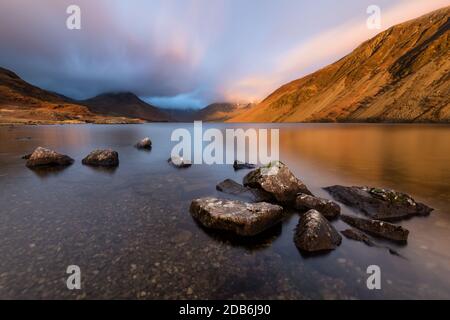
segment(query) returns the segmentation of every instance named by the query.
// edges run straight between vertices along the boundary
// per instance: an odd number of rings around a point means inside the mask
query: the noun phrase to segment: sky
[[[143,99],[158,106],[170,108],[200,108],[214,102],[258,102],[283,84],[308,74],[339,59],[350,52],[362,42],[395,24],[414,18],[450,4],[450,0],[219,0],[25,0],[0,0],[0,66],[12,70],[34,85],[78,99],[86,99],[102,93],[131,91]],[[81,30],[69,30],[66,26],[67,15],[66,10],[69,5],[78,5],[81,10]],[[369,16],[367,9],[371,4],[381,8],[381,29],[368,29],[366,22]]]

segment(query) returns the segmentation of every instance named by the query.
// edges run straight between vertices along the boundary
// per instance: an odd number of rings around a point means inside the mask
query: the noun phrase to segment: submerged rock
[[[284,216],[282,207],[264,202],[256,203],[248,203],[240,201],[227,200],[208,197],[193,200],[190,207],[190,214],[203,225],[208,228],[224,230],[236,233],[241,236],[253,236],[258,234],[281,222]]]
[[[92,151],[89,155],[82,160],[82,163],[85,165],[95,166],[108,167],[115,167],[119,165],[119,157],[117,152],[110,149],[105,149],[107,150],[96,150]]]
[[[367,235],[360,231],[352,228],[353,229],[348,229],[340,232],[346,237],[346,238],[357,241],[362,242],[371,247],[375,247],[379,248],[386,249],[388,250],[390,254],[402,257],[397,251],[389,247],[376,244],[375,242],[370,239]]]
[[[147,137],[138,142],[135,146],[138,149],[145,149],[150,150],[152,147],[152,140],[151,142],[150,138]]]
[[[247,174],[244,178],[244,185],[253,188],[259,188],[271,194],[279,203],[291,206],[295,206],[297,194],[302,193],[312,195],[312,194],[301,180],[297,179],[292,173],[286,165],[279,161],[275,161],[266,166],[257,169]]]
[[[249,169],[255,169],[256,167],[256,165],[254,164],[246,163],[236,160],[235,159],[233,166],[234,170]]]
[[[341,219],[348,224],[356,228],[366,232],[375,236],[399,242],[406,242],[410,231],[402,227],[384,221],[364,219],[350,216],[346,215],[341,215]]]
[[[336,203],[330,200],[312,196],[307,194],[299,194],[296,199],[296,209],[305,211],[312,209],[316,210],[323,214],[327,219],[334,219],[340,215],[340,206]]]
[[[358,209],[371,218],[378,220],[393,221],[414,216],[425,216],[430,214],[433,209],[421,203],[416,202],[413,198],[406,194],[392,190],[366,187],[347,187],[338,185],[325,188],[335,199],[347,205]]]
[[[183,157],[176,156],[172,156],[172,157],[168,159],[168,162],[175,167],[180,168],[187,168],[192,166],[192,165],[191,161],[181,158]]]
[[[341,244],[342,238],[336,230],[322,214],[316,210],[310,210],[301,216],[295,231],[294,240],[295,244],[300,250],[308,252],[313,252],[334,250],[336,248]]]
[[[362,242],[368,245],[369,246],[375,246],[374,242],[370,239],[367,235],[360,231],[352,228],[353,229],[348,229],[340,232],[346,237],[346,238],[357,241]]]
[[[46,166],[67,166],[73,164],[74,160],[68,156],[60,154],[52,150],[46,149],[47,148],[37,147],[32,154],[24,156],[23,159],[27,159],[26,166],[30,168]]]
[[[216,189],[221,192],[244,198],[252,202],[270,202],[274,199],[270,194],[262,190],[243,186],[235,181],[230,179],[227,179],[217,184]]]

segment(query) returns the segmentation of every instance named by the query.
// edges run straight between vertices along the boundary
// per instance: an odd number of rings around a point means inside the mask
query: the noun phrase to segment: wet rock
[[[256,189],[248,187],[244,187],[244,186],[231,179],[227,179],[217,184],[216,189],[221,192],[233,195],[242,198],[251,202],[270,202],[274,199],[270,194],[260,189]]]
[[[191,161],[181,158],[183,157],[176,156],[172,156],[172,157],[168,159],[168,162],[175,167],[180,168],[187,168],[192,166],[192,165]]]
[[[367,235],[360,231],[355,229],[348,229],[340,232],[347,238],[356,241],[363,242],[369,246],[373,246],[375,245],[373,242]]]
[[[347,205],[358,209],[371,218],[376,220],[393,221],[415,216],[425,216],[430,214],[433,209],[421,203],[417,202],[407,194],[401,193],[393,190],[376,188],[362,187],[347,187],[337,185],[325,188],[335,199]]]
[[[247,174],[244,178],[244,186],[261,189],[271,194],[279,203],[290,206],[295,206],[297,194],[302,193],[312,195],[304,183],[295,177],[286,165],[279,161],[275,161],[266,166],[257,169]]]
[[[357,241],[362,242],[371,247],[375,247],[379,248],[386,249],[388,250],[390,254],[402,257],[397,251],[391,248],[386,246],[382,246],[377,244],[368,237],[367,235],[360,231],[352,228],[353,229],[348,229],[340,232],[346,237],[346,238]]]
[[[294,239],[295,244],[300,250],[308,252],[313,252],[334,250],[336,248],[341,244],[342,238],[336,230],[322,214],[316,210],[310,210],[301,216],[295,232]]]
[[[236,160],[235,159],[233,166],[234,170],[250,169],[255,169],[256,167],[256,165],[254,164],[246,163]]]
[[[27,159],[26,166],[30,168],[40,167],[47,166],[67,166],[73,164],[74,160],[68,156],[60,154],[52,150],[47,149],[45,148],[39,147],[30,155],[25,156],[22,158]]]
[[[117,167],[119,164],[119,157],[117,152],[110,149],[105,149],[107,150],[96,150],[92,151],[89,155],[82,160],[82,163],[85,165],[103,167]]]
[[[306,194],[299,194],[296,199],[296,209],[305,211],[312,209],[316,210],[323,214],[328,220],[334,219],[340,215],[340,206],[336,203],[327,199],[316,197]]]
[[[152,140],[151,142],[150,138],[147,137],[138,142],[135,146],[138,149],[146,149],[148,150],[152,149]]]
[[[240,201],[227,200],[208,197],[194,200],[192,202],[190,208],[191,215],[203,225],[208,228],[224,230],[236,233],[241,236],[253,236],[258,234],[281,222],[284,216],[282,207],[264,202],[256,203],[248,203]]]
[[[341,215],[341,219],[348,224],[358,229],[368,233],[375,236],[399,242],[406,242],[408,238],[409,232],[408,230],[400,226],[395,225],[384,221],[364,219],[350,216],[346,215]]]

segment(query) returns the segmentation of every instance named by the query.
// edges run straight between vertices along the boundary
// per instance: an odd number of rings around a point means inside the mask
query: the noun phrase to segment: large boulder
[[[235,181],[230,179],[227,179],[217,184],[216,189],[221,192],[229,194],[243,199],[252,202],[270,202],[274,199],[270,194],[260,189],[256,189],[248,187],[244,187],[244,186]]]
[[[96,150],[92,151],[89,155],[82,160],[82,164],[92,166],[111,167],[117,167],[119,164],[119,157],[117,152],[110,149],[105,149],[107,150]]]
[[[283,217],[283,207],[263,202],[257,203],[251,203],[207,197],[193,200],[190,207],[190,214],[203,225],[208,228],[224,230],[234,233],[241,236],[254,236],[275,225],[282,221]]]
[[[345,222],[351,226],[375,236],[398,242],[407,242],[409,232],[410,231],[402,227],[384,221],[365,219],[355,217],[346,215],[341,215],[341,219]]]
[[[336,203],[327,199],[317,197],[306,194],[299,194],[296,199],[296,209],[303,211],[313,209],[318,211],[324,215],[327,219],[331,220],[337,218],[340,214],[340,206]]]
[[[294,239],[295,244],[301,251],[310,252],[326,251],[333,250],[341,244],[342,238],[336,230],[322,214],[316,210],[310,210],[301,216],[295,232]]]
[[[281,204],[291,206],[295,206],[297,194],[302,193],[312,195],[304,183],[293,175],[293,174],[286,165],[279,161],[274,161],[268,165],[257,169],[247,174],[244,178],[244,185],[253,188],[259,188],[269,193]]]
[[[47,166],[67,166],[73,164],[74,160],[68,156],[60,154],[52,150],[47,149],[42,147],[37,147],[32,154],[22,157],[25,159],[27,159],[26,166],[30,168],[40,167]]]
[[[150,138],[146,137],[138,142],[135,146],[138,149],[144,149],[148,150],[152,149],[152,142]]]
[[[421,203],[416,202],[413,198],[406,194],[398,192],[393,190],[367,187],[347,187],[337,185],[325,188],[335,199],[347,205],[358,209],[371,218],[376,220],[393,221],[415,216],[425,216],[430,214],[433,209]]]

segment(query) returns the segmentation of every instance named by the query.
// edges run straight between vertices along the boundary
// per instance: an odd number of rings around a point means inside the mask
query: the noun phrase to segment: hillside
[[[208,122],[221,122],[226,121],[243,112],[250,109],[251,105],[249,104],[220,103],[213,103],[195,113],[195,120],[200,120]]]
[[[21,124],[42,124],[65,123],[117,123],[142,122],[139,120],[120,117],[107,117],[93,113],[87,107],[67,99],[60,95],[36,87],[26,82],[13,72],[0,67],[0,123]]]
[[[199,120],[207,122],[223,122],[249,109],[253,105],[249,104],[223,103],[213,103],[203,108],[198,110],[194,109],[169,109],[163,110],[168,114],[169,114],[173,121],[182,122],[190,122],[194,121]]]
[[[353,52],[340,60],[310,75],[282,86],[255,107],[228,120],[232,122],[450,122],[450,72],[450,52],[449,48],[450,6],[415,19],[395,26],[381,33],[357,47]]]

